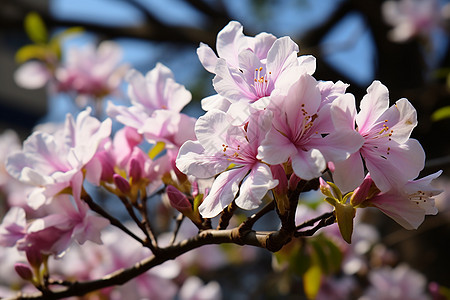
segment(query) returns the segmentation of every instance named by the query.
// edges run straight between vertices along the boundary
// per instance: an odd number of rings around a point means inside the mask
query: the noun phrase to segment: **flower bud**
[[[178,210],[179,211],[184,214],[187,212],[192,211],[192,206],[186,195],[185,195],[173,186],[169,185],[166,189],[166,192],[168,196],[171,206]]]
[[[319,177],[320,189],[320,191],[326,196],[331,197],[335,198],[334,197],[331,191],[331,186],[321,177]]]
[[[17,274],[23,279],[27,281],[31,281],[33,278],[33,273],[30,267],[27,265],[23,263],[16,263],[14,266],[14,268]]]
[[[350,201],[351,205],[355,207],[363,205],[363,202],[371,198],[376,195],[379,191],[379,190],[376,186],[371,177],[368,173],[361,185],[357,188],[356,188],[351,197]]]
[[[28,261],[33,268],[40,268],[43,262],[43,258],[42,254],[38,249],[31,247],[26,249],[26,256]]]
[[[132,182],[135,183],[139,181],[142,177],[142,170],[141,165],[138,160],[139,159],[133,158],[132,158],[130,162],[129,176],[132,178]]]
[[[127,194],[130,192],[131,188],[129,183],[126,179],[121,176],[117,174],[114,174],[113,176],[113,180],[116,186],[122,193]]]
[[[176,188],[174,186],[168,185],[166,189],[166,192],[170,202],[171,206],[175,208],[185,216],[192,220],[196,224],[201,224],[202,220],[198,212],[198,210],[194,210],[191,203],[186,196],[186,195],[181,192]],[[203,195],[199,194],[196,199],[198,203],[199,198]]]

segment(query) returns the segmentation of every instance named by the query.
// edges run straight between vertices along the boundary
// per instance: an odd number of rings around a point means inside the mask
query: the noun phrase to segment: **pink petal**
[[[200,45],[197,49],[197,54],[200,61],[203,66],[208,72],[213,73],[214,73],[216,64],[218,59],[216,55],[212,49],[207,45],[203,43],[200,43]]]
[[[253,166],[251,171],[248,175],[244,180],[241,185],[238,198],[236,200],[236,205],[243,209],[250,210],[258,208],[262,201],[261,200],[270,189],[274,188],[278,184],[278,180],[274,180],[271,172],[269,166],[259,163],[255,166]]]
[[[320,177],[322,173],[326,168],[326,161],[322,154],[319,150],[315,149],[311,149],[307,151],[298,151],[295,155],[291,157],[292,161],[292,167],[296,175],[302,179],[309,180]]]
[[[367,94],[363,98],[360,104],[360,108],[361,110],[356,117],[356,122],[358,126],[358,130],[362,133],[370,129],[370,128],[389,107],[389,93],[387,88],[382,84],[378,81],[374,81],[367,90]]]
[[[30,89],[37,89],[43,87],[49,80],[51,76],[48,70],[43,63],[34,61],[30,61],[25,63],[16,70],[14,74],[14,79],[17,84],[18,85],[23,88]]]
[[[258,153],[257,158],[267,163],[272,164],[280,164],[286,162],[293,154],[297,153],[297,149],[293,143],[287,138],[276,130],[272,128],[267,134],[265,139],[262,144],[258,148]]]
[[[239,184],[248,172],[248,168],[236,168],[222,173],[216,178],[207,197],[203,201],[199,208],[200,214],[205,218],[210,218],[214,217],[219,214],[222,210],[232,202],[239,189]]]

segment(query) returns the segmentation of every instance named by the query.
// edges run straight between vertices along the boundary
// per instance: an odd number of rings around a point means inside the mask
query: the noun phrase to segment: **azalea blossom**
[[[63,128],[51,135],[44,132],[36,131],[24,142],[23,149],[9,156],[7,161],[6,168],[10,175],[22,182],[37,187],[29,196],[28,204],[35,209],[47,202],[54,196],[66,188],[70,187],[75,198],[79,198],[83,179],[83,169],[93,157],[102,143],[109,137],[111,130],[111,120],[107,119],[102,122],[89,115],[92,109],[88,108],[80,113],[75,121],[69,113]]]
[[[176,162],[177,167],[181,172],[201,178],[208,178],[220,173],[214,182],[209,193],[200,206],[199,210],[203,217],[208,218],[215,216],[234,200],[239,207],[250,210],[258,207],[264,195],[278,184],[278,180],[274,180],[269,167],[256,158],[258,147],[263,139],[270,125],[270,114],[261,113],[252,115],[246,127],[235,127],[230,124],[227,114],[218,110],[211,110],[199,119],[196,124],[195,130],[198,141],[188,141],[181,147]],[[239,196],[235,199],[239,190]]]
[[[45,62],[37,61],[28,61],[21,65],[14,73],[14,80],[17,85],[23,88],[28,89],[36,89],[44,87],[48,82],[52,82],[52,84],[55,84],[53,75],[47,64]]]
[[[69,48],[66,57],[66,61],[55,70],[55,77],[58,83],[57,90],[64,92],[75,92],[79,95],[85,95],[100,98],[112,93],[117,90],[125,73],[129,66],[124,64],[119,65],[122,58],[122,51],[120,47],[117,43],[110,41],[103,41],[96,49],[93,45],[89,44],[79,48],[75,47]]]
[[[262,33],[253,38],[244,36],[242,25],[234,21],[228,24],[217,36],[217,50],[219,57],[205,44],[201,44],[197,51],[200,60],[205,68],[216,75],[212,82],[218,94],[202,99],[202,108],[207,111],[211,109],[218,109],[226,111],[232,104],[239,105],[231,109],[234,113],[247,108],[247,106],[262,98],[269,96],[274,89],[281,75],[292,67],[300,67],[299,71],[311,74],[315,72],[315,58],[311,56],[305,56],[297,57],[299,49],[297,44],[288,37],[276,39],[272,34]],[[286,76],[281,80],[284,86],[289,85],[290,76]],[[248,111],[243,123],[251,112]]]
[[[0,227],[0,245],[7,247],[11,247],[17,245],[18,249],[26,252],[31,251],[36,253],[51,254],[57,255],[65,251],[74,240],[81,244],[88,240],[101,244],[100,234],[101,230],[109,224],[108,220],[91,214],[87,204],[78,199],[71,201],[68,195],[57,195],[59,201],[54,201],[51,206],[45,207],[46,215],[28,222],[26,216],[24,209],[17,207],[12,207],[5,216]]]
[[[184,281],[183,285],[180,290],[179,296],[181,300],[222,300],[222,295],[220,286],[217,282],[213,281],[206,284],[205,285],[199,277],[191,276]]]
[[[58,195],[58,201],[53,202],[47,215],[41,218],[36,219],[27,225],[25,237],[17,241],[17,249],[28,252],[30,251],[48,254],[60,255],[76,240],[80,245],[89,240],[98,244],[102,244],[100,233],[102,229],[109,225],[109,221],[103,218],[89,213],[89,208],[87,204],[78,199],[70,200],[69,195]]]
[[[373,300],[377,299],[394,300],[406,299],[411,300],[425,300],[430,298],[425,294],[426,286],[426,278],[421,274],[404,264],[401,264],[395,268],[385,267],[373,270],[369,275],[370,286],[359,300]]]
[[[369,87],[360,104],[360,112],[356,114],[355,101],[353,94],[346,94],[338,98],[332,103],[331,110],[334,114],[333,123],[340,130],[353,128],[363,137],[364,142],[361,148],[347,159],[343,161],[336,162],[333,178],[338,187],[345,192],[352,190],[361,184],[364,178],[364,163],[377,187],[384,192],[396,187],[401,187],[409,180],[416,178],[424,167],[425,155],[420,143],[416,140],[409,137],[417,122],[416,111],[407,99],[400,99],[393,106],[389,107],[388,89],[378,81],[374,81]]]
[[[265,59],[270,48],[277,38],[271,34],[263,32],[254,37],[245,36],[243,33],[243,27],[238,21],[231,21],[217,34],[216,46],[218,57],[208,45],[201,43],[197,51],[198,56],[200,61],[206,70],[212,73],[215,73],[215,68],[219,57],[225,59],[230,66],[239,67],[238,58],[240,53],[245,50],[250,50],[256,54],[259,59]]]
[[[442,174],[442,170],[422,178],[408,181],[404,186],[398,189],[393,189],[386,192],[379,191],[376,186],[369,173],[366,177],[362,185],[370,186],[361,192],[357,189],[352,197],[352,205],[359,207],[373,206],[379,209],[398,223],[407,229],[417,229],[424,220],[425,215],[436,215],[438,211],[435,205],[433,197],[443,192],[431,185],[431,182]]]
[[[11,247],[15,245],[17,241],[21,239],[25,236],[26,232],[26,228],[27,224],[25,211],[19,207],[12,207],[5,215],[2,222],[0,226],[0,245],[4,247]]]
[[[418,35],[427,37],[433,29],[437,28],[441,19],[440,9],[438,1],[434,0],[412,0],[390,1],[392,0],[383,2],[382,7],[382,13],[386,22],[394,27],[389,33],[389,38],[395,42],[404,42]]]
[[[147,73],[144,78],[137,70],[130,70],[125,78],[129,81],[128,92],[132,105],[128,107],[124,106],[118,106],[108,101],[107,113],[110,117],[125,125],[134,129],[151,143],[164,142],[167,149],[177,149],[187,140],[195,138],[194,131],[195,119],[179,112],[190,102],[191,98],[190,92],[186,90],[184,86],[175,82],[173,74],[170,70],[162,64],[158,63],[155,68]]]
[[[325,105],[321,110],[322,97],[316,81],[313,77],[307,74],[301,74],[288,91],[278,90],[272,95],[268,109],[273,111],[272,127],[258,150],[258,158],[270,164],[280,164],[290,161],[294,172],[298,177],[307,180],[319,177],[326,168],[328,163],[345,159],[362,145],[362,138],[350,130],[345,128],[330,132],[329,120],[334,116]]]

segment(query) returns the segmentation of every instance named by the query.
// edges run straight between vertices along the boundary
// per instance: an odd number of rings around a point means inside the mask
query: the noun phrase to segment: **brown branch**
[[[151,237],[146,225],[145,224],[145,220],[144,222],[139,219],[135,212],[133,207],[128,199],[124,196],[119,196],[119,198],[125,207],[128,213],[136,224],[146,236],[146,240],[143,241],[143,245],[148,248],[154,253],[155,253],[157,246],[156,241],[154,241]]]
[[[320,216],[317,217],[303,223],[297,226],[296,229],[299,230],[303,228],[313,226],[315,223],[324,219],[326,219],[334,215],[334,212],[327,212],[329,213],[325,213]]]
[[[275,206],[275,201],[273,201],[269,202],[269,203],[256,213],[249,217],[239,226],[241,231],[242,230],[248,230],[252,229],[254,224],[263,216],[269,212],[274,210]]]
[[[142,203],[138,204],[138,208],[143,218],[143,225],[146,229],[147,234],[147,238],[149,238],[150,242],[153,245],[154,249],[158,247],[156,235],[155,236],[154,230],[150,221],[147,208],[147,202],[148,198],[145,191],[145,193],[141,194],[141,202]]]
[[[311,236],[317,232],[320,229],[327,226],[331,225],[335,223],[336,219],[336,218],[333,211],[330,216],[328,212],[320,217],[324,217],[316,226],[308,230],[296,232],[294,235],[296,237],[302,237]]]
[[[239,233],[238,227],[231,230],[208,230],[201,232],[195,237],[185,240],[175,245],[160,249],[158,256],[152,256],[144,259],[127,269],[122,269],[96,280],[81,282],[74,282],[65,290],[49,293],[42,295],[41,293],[29,295],[19,295],[15,298],[9,299],[45,299],[47,300],[60,299],[73,296],[81,296],[87,293],[104,288],[116,285],[121,285],[147,271],[151,268],[173,259],[189,251],[204,245],[211,244],[233,243],[241,245],[251,245],[268,249],[269,239],[272,244],[276,243],[283,244],[287,241],[277,237],[276,232],[261,232],[249,231],[244,234]]]
[[[223,230],[227,228],[230,220],[233,215],[234,212],[237,208],[237,204],[236,206],[235,201],[233,201],[222,211],[218,226],[217,227],[218,230]]]
[[[117,227],[134,239],[143,245],[145,245],[145,242],[139,237],[132,232],[125,226],[116,218],[112,216],[107,212],[100,206],[94,202],[90,195],[85,192],[84,192],[82,196],[82,200],[86,202],[90,208],[92,210],[100,215],[105,218],[109,220],[112,225]]]
[[[144,273],[150,269],[167,261],[175,258],[187,252],[204,245],[213,244],[232,243],[240,245],[249,245],[264,248],[270,251],[275,252],[279,250],[295,236],[308,236],[313,234],[319,229],[323,227],[334,223],[334,214],[332,216],[321,220],[317,226],[310,230],[302,232],[293,232],[283,229],[276,231],[265,231],[243,230],[239,226],[233,229],[223,230],[206,230],[201,232],[196,236],[165,248],[160,248],[157,255],[148,257],[144,259],[127,269],[120,269],[102,278],[90,281],[70,283],[66,281],[63,282],[67,289],[55,292],[50,292],[27,295],[20,295],[10,300],[27,299],[45,299],[47,300],[60,299],[73,296],[81,296],[93,291],[116,285],[121,285],[134,278]]]

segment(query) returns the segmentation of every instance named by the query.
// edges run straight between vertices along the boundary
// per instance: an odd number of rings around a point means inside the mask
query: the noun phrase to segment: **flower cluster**
[[[355,97],[346,91],[347,86],[341,82],[322,82],[314,79],[315,59],[309,56],[298,56],[298,46],[286,36],[278,39],[264,33],[253,38],[244,36],[240,24],[231,21],[218,35],[217,46],[218,58],[207,45],[200,45],[198,51],[200,59],[207,70],[215,74],[213,84],[217,94],[203,100],[203,107],[209,111],[194,124],[197,141],[188,141],[181,147],[176,162],[179,169],[184,173],[202,178],[218,175],[209,194],[200,206],[200,212],[205,217],[214,217],[233,201],[242,209],[256,209],[269,190],[273,190],[280,210],[289,188],[287,178],[293,179],[312,180],[320,177],[329,171],[340,196],[332,195],[329,187],[324,187],[325,195],[338,201],[329,201],[337,210],[338,223],[349,223],[354,215],[354,207],[375,206],[409,229],[418,227],[426,214],[437,214],[431,197],[440,192],[429,184],[441,173],[436,173],[426,178],[415,180],[424,166],[425,154],[419,142],[409,137],[417,122],[416,111],[407,99],[401,99],[389,107],[388,89],[377,80],[372,83],[361,101],[360,112],[356,110]],[[356,190],[351,200],[342,196],[342,191],[349,196]],[[346,208],[349,213],[341,214]]]
[[[148,284],[137,285],[143,292],[135,296],[174,297],[177,291],[173,281],[181,272],[177,268],[169,279],[152,272],[143,277],[137,277],[146,270],[200,246],[227,242],[257,246],[276,252],[293,238],[311,235],[318,229],[337,221],[341,236],[350,244],[357,208],[376,207],[407,229],[417,228],[427,215],[437,213],[433,197],[441,192],[430,184],[441,172],[417,179],[424,166],[425,154],[419,142],[409,136],[417,123],[416,111],[407,99],[399,99],[391,107],[387,87],[376,80],[370,85],[357,110],[354,97],[343,82],[319,81],[314,76],[316,61],[313,56],[299,54],[299,46],[288,37],[278,38],[265,32],[253,37],[243,35],[243,26],[233,20],[218,33],[216,52],[202,43],[196,52],[206,70],[214,74],[213,85],[217,93],[202,100],[204,115],[195,120],[180,111],[191,101],[191,93],[174,79],[174,75],[167,67],[159,63],[145,75],[132,68],[125,76],[131,106],[123,106],[109,102],[106,109],[107,118],[102,121],[92,116],[90,106],[73,118],[69,113],[64,124],[51,130],[37,128],[7,160],[5,167],[11,177],[27,185],[25,201],[9,210],[0,226],[0,246],[16,248],[27,262],[15,265],[17,273],[45,294],[52,284],[65,284],[50,280],[49,257],[61,257],[75,244],[83,245],[87,240],[102,245],[102,233],[108,225],[114,225],[149,253],[132,252],[140,262],[127,272]],[[28,63],[17,74],[17,81],[36,85],[26,79],[31,66],[52,80],[58,91],[101,97],[110,94],[118,87],[123,69],[116,67],[119,60],[118,48],[110,42],[103,42],[97,50],[90,48],[69,53],[66,66]],[[307,231],[294,222],[301,192],[319,188],[335,211],[323,215],[317,228]],[[220,297],[220,290],[215,283],[203,287],[200,279],[192,277],[182,287],[179,297],[185,299]],[[102,276],[126,266],[121,242],[107,240],[115,266],[106,267],[104,261],[94,262]],[[272,232],[254,233],[253,224],[269,211],[275,209],[282,228]],[[226,231],[235,209],[256,210],[264,204],[268,204],[233,230]],[[181,241],[177,239],[183,218],[188,217],[199,231]],[[132,229],[109,211],[121,204],[137,227]],[[94,202],[89,189],[108,191],[114,198]],[[217,230],[213,230],[211,219],[221,214]],[[319,240],[317,244],[334,251],[334,245]],[[176,209],[180,214],[173,230],[173,215]],[[173,231],[170,243],[160,236]],[[121,128],[113,133],[113,122],[120,123]],[[82,274],[86,280],[94,280],[92,274]],[[103,279],[125,276],[119,272]],[[160,284],[164,289],[151,287]],[[99,246],[91,246],[94,252]]]

